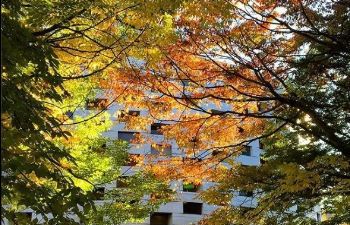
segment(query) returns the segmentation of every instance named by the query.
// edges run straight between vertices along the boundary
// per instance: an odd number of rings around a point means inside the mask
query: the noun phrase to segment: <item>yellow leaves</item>
[[[3,113],[1,113],[1,123],[3,127],[3,128],[8,129],[10,129],[12,125],[12,118],[9,113],[5,112]]]
[[[312,168],[316,168],[322,165],[322,167],[328,167],[328,166],[340,169],[341,170],[345,170],[349,168],[350,168],[350,164],[349,161],[345,160],[345,159],[340,157],[337,155],[324,155],[326,156],[319,157],[317,158],[313,161],[308,164],[309,167]]]
[[[309,171],[302,168],[298,165],[297,164],[289,163],[290,164],[281,165],[280,168],[281,172],[285,177],[282,181],[284,182],[282,183],[281,184],[281,188],[289,192],[299,192],[308,189],[317,189],[321,181],[319,174],[316,172]]]
[[[82,139],[93,139],[101,136],[101,133],[106,131],[110,129],[112,125],[112,123],[110,119],[110,115],[107,111],[83,123],[78,124],[75,130],[72,131],[72,136],[76,136],[81,138]],[[77,117],[76,120],[77,122],[84,118],[81,118]]]
[[[61,160],[60,161],[60,166],[64,169],[69,169],[73,168],[72,162],[67,161],[69,160],[63,159]]]
[[[149,58],[149,63],[153,63],[152,64],[157,62],[161,59],[162,55],[161,51],[157,48],[153,47],[155,48],[151,48],[147,49],[146,54],[149,56],[146,58]]]
[[[96,70],[101,69],[99,68],[103,67],[103,64],[101,62],[95,61],[96,62],[92,62],[89,66],[89,69],[93,71]]]
[[[32,172],[32,173],[26,175],[26,178],[30,180],[32,182],[39,186],[45,184],[48,180],[41,178],[38,177],[35,173],[36,172]],[[26,184],[30,186],[30,182],[29,182]]]

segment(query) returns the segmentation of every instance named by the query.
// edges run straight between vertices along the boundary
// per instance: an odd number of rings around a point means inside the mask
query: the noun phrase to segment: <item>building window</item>
[[[121,122],[125,122],[126,118],[126,116],[133,116],[135,117],[140,115],[140,111],[130,110],[129,111],[121,110],[120,112],[119,110],[118,117],[118,121]]]
[[[196,214],[201,215],[202,213],[202,205],[203,205],[202,203],[188,202],[183,202],[183,213],[186,214]]]
[[[260,149],[264,149],[264,145],[259,139],[259,147]]]
[[[160,213],[156,212],[158,213],[152,213],[150,217],[150,225],[170,225],[171,215],[173,214],[169,213]]]
[[[118,139],[121,140],[125,141],[130,143],[135,137],[136,134],[138,134],[138,132],[133,132],[119,131],[118,134]]]
[[[253,197],[253,192],[251,191],[246,191],[240,190],[239,192],[239,196],[252,197]]]
[[[160,155],[171,156],[172,154],[172,147],[171,145],[157,144],[155,145],[151,145],[151,154],[154,155]]]
[[[101,110],[106,108],[107,106],[107,104],[108,100],[103,98],[96,98],[96,99],[88,101],[87,101],[86,105],[86,109],[91,110],[97,110],[95,109]]]
[[[186,192],[196,192],[200,189],[200,185],[198,185],[191,183],[184,183],[183,186],[183,191]]]
[[[243,150],[241,154],[247,156],[251,156],[252,147],[247,145],[245,145]]]
[[[119,177],[116,181],[116,187],[119,188],[127,188],[128,186],[128,181],[127,183],[128,176],[123,176]]]
[[[221,151],[217,150],[213,150],[211,154],[213,156],[219,155]]]
[[[211,109],[211,114],[214,115],[224,116],[225,115],[225,111],[218,110],[214,109]]]
[[[139,160],[140,154],[129,154],[128,157],[127,162],[126,160],[125,166],[136,166],[138,164]]]
[[[105,189],[104,187],[98,187],[94,189],[93,192],[93,200],[102,200],[104,199]]]
[[[161,129],[162,129],[162,127],[167,125],[168,124],[157,123],[153,123],[151,126],[151,134],[162,135],[163,133]]]

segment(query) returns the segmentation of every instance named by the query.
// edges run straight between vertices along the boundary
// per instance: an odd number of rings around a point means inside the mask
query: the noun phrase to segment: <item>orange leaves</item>
[[[135,58],[129,57],[126,64],[109,71],[108,82],[104,82],[105,87],[112,89],[117,100],[127,108],[134,107],[147,110],[149,114],[149,119],[138,117],[129,116],[125,118],[128,128],[136,128],[140,125],[144,126],[158,120],[172,121],[170,125],[162,129],[165,141],[175,140],[185,157],[197,157],[203,151],[219,148],[234,152],[230,147],[262,134],[265,128],[265,119],[261,113],[262,109],[267,111],[274,103],[265,104],[264,109],[258,104],[261,99],[273,97],[270,88],[281,87],[280,73],[284,73],[284,64],[278,61],[277,55],[280,51],[281,44],[287,45],[290,40],[278,40],[272,38],[271,25],[271,17],[263,17],[258,13],[264,13],[270,10],[274,16],[276,3],[268,4],[262,1],[251,5],[249,1],[192,1],[183,4],[181,10],[177,11],[177,16],[170,18],[177,26],[178,40],[160,41],[156,47],[152,44],[158,61],[154,61],[155,56],[151,54],[148,47]],[[181,160],[168,160],[164,163],[157,161],[157,165],[147,166],[156,172],[170,177],[188,174],[200,174],[208,165],[204,166],[198,162],[189,164]],[[271,73],[271,69],[278,68],[277,74]],[[213,164],[215,159],[204,163]],[[181,172],[175,170],[180,168]]]
[[[145,165],[145,169],[150,172],[154,173],[157,177],[161,177],[167,181],[182,179],[186,179],[187,182],[198,184],[204,179],[209,177],[211,173],[211,168],[204,163],[196,159],[176,157],[172,157],[174,158],[168,159],[158,160],[150,164]]]

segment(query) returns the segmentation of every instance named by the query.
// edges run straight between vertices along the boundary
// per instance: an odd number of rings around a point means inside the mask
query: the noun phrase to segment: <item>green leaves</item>
[[[95,210],[93,200],[89,194],[95,185],[108,183],[116,179],[120,174],[120,169],[127,157],[127,144],[115,141],[102,137],[102,133],[110,129],[113,124],[108,113],[102,113],[71,117],[66,116],[67,111],[74,113],[85,106],[86,100],[96,96],[100,80],[113,70],[104,71],[107,67],[116,68],[122,60],[122,53],[136,44],[136,40],[140,35],[139,29],[144,29],[145,23],[140,24],[142,17],[135,16],[137,12],[147,15],[152,24],[153,30],[158,32],[157,40],[171,36],[172,16],[158,10],[169,6],[163,1],[153,5],[152,12],[136,7],[142,2],[126,1],[47,1],[5,1],[2,5],[2,89],[1,131],[3,132],[1,157],[3,202],[8,205],[1,212],[3,217],[14,220],[16,212],[29,207],[48,224],[72,224],[76,223],[66,213],[73,212],[83,220],[87,211],[94,216]],[[153,191],[165,189],[165,185],[146,175],[139,175],[132,178],[132,183],[140,183],[124,195],[131,198],[135,195],[139,200],[144,195]],[[115,221],[121,222],[135,218],[140,219],[145,216],[160,203],[140,202],[137,206],[129,205]],[[131,20],[118,24],[115,20],[117,13],[123,14]],[[73,76],[79,76],[87,73],[95,75],[84,79],[69,79]],[[153,15],[154,9],[158,15],[164,15],[162,24]],[[145,40],[153,40],[154,33],[149,32]],[[120,210],[127,205],[117,202]],[[141,180],[146,181],[147,186],[141,185]],[[121,200],[112,196],[113,202]],[[137,10],[129,14],[128,9]],[[137,47],[134,55],[139,55]],[[140,25],[137,29],[132,26]],[[85,211],[81,212],[81,205]]]
[[[169,190],[168,185],[156,179],[153,175],[142,172],[140,172],[135,175],[124,178],[125,187],[108,190],[104,198],[107,202],[101,206],[97,206],[97,211],[91,211],[89,215],[87,224],[106,224],[110,225],[119,224],[126,221],[131,222],[141,222],[152,212],[156,210],[159,205],[170,200],[173,192]]]

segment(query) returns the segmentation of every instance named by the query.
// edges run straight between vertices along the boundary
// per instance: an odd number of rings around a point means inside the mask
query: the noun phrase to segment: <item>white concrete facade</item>
[[[194,224],[205,216],[209,214],[220,206],[209,205],[198,199],[196,192],[189,192],[183,191],[182,181],[174,181],[170,184],[172,189],[176,190],[176,196],[175,200],[161,206],[155,213],[164,213],[169,216],[169,220],[167,224],[152,223],[150,216],[142,223],[136,223],[142,225],[181,225]],[[111,129],[103,134],[106,137],[115,140],[120,138],[120,132],[138,132],[151,137],[156,142],[160,142],[164,140],[164,135],[152,134],[151,127],[150,125],[147,130],[129,130],[125,129],[125,123],[119,121],[117,112],[124,109],[123,105],[116,104],[112,104],[108,110],[114,125]],[[259,147],[259,140],[250,143],[251,148],[250,155],[241,155],[236,160],[244,165],[251,166],[256,166],[260,165],[260,156],[261,150]],[[253,207],[256,205],[256,200],[251,197],[243,196],[238,196],[233,198],[231,203],[236,206]],[[140,145],[130,144],[129,154],[137,154],[144,155],[151,154],[151,144],[144,144]],[[184,203],[196,203],[201,204],[201,208],[200,212],[193,213],[189,213],[184,210]],[[182,152],[178,147],[175,141],[170,141],[171,147],[171,152],[172,156],[184,156]],[[137,167],[123,166],[121,172],[123,176],[131,176],[138,169]],[[27,209],[21,212],[32,219],[36,218],[40,221],[42,219],[31,210]],[[80,109],[76,111],[74,115],[85,116],[90,114],[92,110]],[[202,181],[203,182],[199,190],[204,190],[213,185],[215,183]],[[117,187],[116,181],[104,186],[105,190],[109,190]],[[128,110],[139,111],[141,116],[147,115],[147,111],[145,110],[133,108]],[[10,224],[5,218],[1,224],[7,225]],[[95,201],[96,204],[103,204],[103,201]],[[102,95],[96,98],[107,98]],[[146,195],[144,199],[148,199]],[[71,218],[75,218],[73,214]]]
[[[156,213],[166,213],[170,218],[168,224],[160,224],[163,225],[179,225],[194,224],[201,219],[215,210],[219,206],[207,204],[197,198],[197,192],[189,192],[183,191],[182,181],[173,181],[171,184],[171,188],[176,191],[176,196],[175,200],[166,204],[160,206]],[[112,139],[118,139],[119,132],[139,132],[152,138],[156,142],[160,142],[164,140],[163,135],[156,134],[152,134],[151,127],[150,125],[147,130],[129,130],[125,129],[125,124],[122,122],[118,122],[117,113],[120,110],[124,110],[123,106],[114,104],[110,107],[109,111],[112,116],[112,120],[115,122],[115,126],[103,135]],[[260,157],[261,151],[258,139],[248,145],[251,146],[249,155],[242,155],[236,158],[236,161],[244,165],[251,166],[260,166]],[[252,207],[256,206],[257,202],[253,197],[241,196],[236,192],[236,197],[232,199],[231,204],[238,207]],[[131,154],[137,154],[144,155],[151,154],[151,144],[133,145],[132,143],[129,152]],[[184,202],[195,203],[200,203],[202,208],[200,213],[196,214],[186,212],[184,209]],[[182,152],[177,146],[175,141],[171,141],[171,150],[172,156],[184,156]],[[122,174],[128,176],[132,175],[138,167],[122,166]],[[213,185],[215,183],[203,181],[199,190],[204,190]],[[151,223],[150,217],[147,217],[143,223],[137,223],[144,225],[160,225],[157,223]],[[134,108],[128,110],[139,111],[141,116],[147,115],[147,111],[140,109]]]
[[[183,190],[183,185],[181,180],[171,182],[170,187],[177,192],[175,200],[161,206],[155,213],[159,213],[158,216],[166,216],[170,219],[165,223],[158,223],[151,220],[151,217],[147,217],[143,223],[136,223],[141,225],[181,225],[194,224],[205,216],[212,212],[220,206],[206,204],[197,198],[197,192],[187,192]],[[120,132],[138,132],[151,137],[153,141],[160,142],[164,140],[163,135],[156,134],[152,134],[151,127],[150,125],[146,131],[136,130],[129,130],[125,129],[125,123],[118,121],[117,112],[124,109],[124,107],[116,104],[112,104],[108,111],[115,125],[108,131],[103,134],[106,137],[113,139],[119,139],[121,134]],[[250,153],[246,155],[241,155],[235,159],[235,160],[243,165],[250,166],[259,166],[262,149],[260,148],[259,141],[257,140],[249,144],[250,148]],[[257,200],[252,197],[241,195],[237,191],[234,198],[230,201],[232,205],[238,207],[255,207],[257,204]],[[152,153],[150,144],[135,145],[131,143],[129,153],[132,154],[137,154],[144,155]],[[131,176],[139,167],[122,166],[121,170],[122,176]],[[175,141],[171,141],[171,152],[172,156],[184,156]],[[184,204],[188,203],[197,205],[201,203],[200,211],[196,211],[195,213],[186,211]],[[199,190],[204,190],[215,184],[204,180]],[[24,214],[31,218],[39,218],[29,209],[23,211]],[[89,114],[90,110],[83,109],[76,112],[77,115],[83,116]],[[116,181],[105,186],[104,187],[106,191],[117,187]],[[129,110],[139,111],[141,115],[147,115],[147,111],[135,108]],[[318,220],[318,215],[316,213],[308,216]],[[1,224],[8,225],[9,223],[4,219]],[[103,201],[96,201],[95,204],[103,204]],[[144,199],[148,199],[146,195]]]

